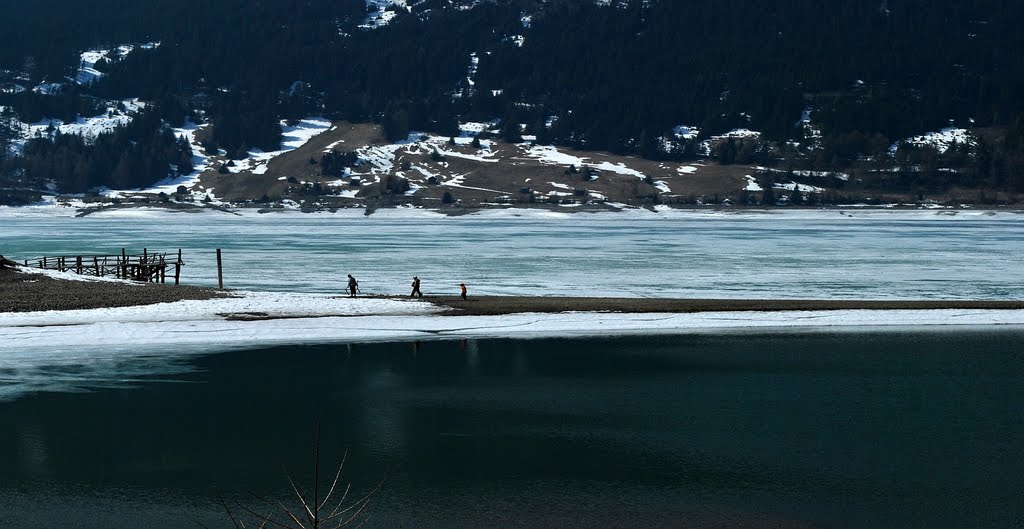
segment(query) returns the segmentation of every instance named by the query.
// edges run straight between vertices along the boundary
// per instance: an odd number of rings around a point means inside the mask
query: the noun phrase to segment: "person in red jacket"
[[[460,283],[461,293],[461,297],[464,301],[465,300],[467,299],[467,288],[465,284],[464,283]]]

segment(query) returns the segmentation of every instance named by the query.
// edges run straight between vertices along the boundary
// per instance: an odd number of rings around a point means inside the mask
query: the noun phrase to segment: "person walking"
[[[465,284],[464,283],[460,283],[461,295],[461,299],[466,300],[467,298],[467,288]]]
[[[350,274],[348,274],[348,284],[347,289],[349,292],[349,297],[357,297],[358,287],[358,281]]]
[[[409,297],[423,297],[422,293],[420,290],[420,279],[414,275],[412,283],[412,291]]]

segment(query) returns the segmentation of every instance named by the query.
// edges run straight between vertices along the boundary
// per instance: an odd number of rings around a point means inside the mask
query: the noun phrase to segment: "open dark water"
[[[185,374],[142,376],[132,387],[100,388],[84,393],[39,393],[0,404],[0,528],[157,528],[232,527],[215,500],[219,494],[257,507],[247,492],[288,499],[285,466],[301,486],[310,483],[315,421],[321,421],[323,475],[349,450],[345,476],[359,492],[385,481],[371,503],[369,527],[444,528],[511,527],[837,527],[1008,528],[1024,525],[1024,329],[953,329],[872,332],[774,333],[573,340],[494,340],[286,347],[187,357]]]

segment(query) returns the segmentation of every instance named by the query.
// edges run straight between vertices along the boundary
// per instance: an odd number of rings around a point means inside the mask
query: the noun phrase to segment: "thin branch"
[[[316,529],[316,525],[313,525],[315,521],[315,518],[313,513],[309,506],[309,504],[298,488],[291,476],[286,473],[286,478],[297,496],[307,518],[313,528]]]
[[[319,518],[319,470],[320,448],[320,423],[317,419],[315,437],[314,460],[313,496],[313,510],[312,528],[317,529],[320,527]],[[308,506],[306,511],[309,512]]]
[[[288,508],[278,501],[272,501],[268,499],[251,492],[249,493],[262,502],[279,510],[290,517],[300,529],[306,529],[304,525],[294,515]],[[287,529],[295,529],[291,526],[283,524],[272,519],[271,515],[262,515],[242,505],[239,506],[251,514],[267,521],[276,526]]]
[[[330,488],[327,494],[321,503],[317,507],[318,512],[323,509],[328,502],[336,487],[342,473],[342,471],[347,460],[348,450],[346,449],[344,453],[342,462],[339,464],[337,472],[333,480]],[[341,500],[344,501],[344,496]]]
[[[336,516],[345,504],[345,500],[346,500],[351,490],[351,482],[346,487],[341,499],[339,501],[329,517],[329,519],[336,517]]]
[[[253,516],[257,519],[262,521],[261,527],[266,527],[266,524],[269,523],[283,529],[295,529],[290,526],[278,522],[272,518],[272,514],[261,514],[246,506],[239,504],[239,507],[246,512]]]
[[[384,480],[382,480],[375,488],[361,498],[342,510],[341,508],[343,504],[339,503],[335,510],[329,518],[344,517],[344,515],[353,509],[358,508],[356,512],[340,523],[339,527],[349,524],[363,512],[367,507],[374,494],[382,487]]]
[[[237,518],[230,508],[225,500],[222,495],[218,493],[218,500],[222,507],[228,515],[236,529],[246,529],[244,522]],[[208,529],[204,525],[204,529]]]
[[[352,529],[358,529],[364,525],[370,520],[371,516],[368,515],[368,516],[361,521],[358,525],[357,525]],[[344,526],[339,525],[337,529],[339,529]]]

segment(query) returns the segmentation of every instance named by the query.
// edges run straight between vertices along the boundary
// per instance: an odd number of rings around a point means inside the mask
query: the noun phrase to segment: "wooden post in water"
[[[123,279],[127,278],[127,261],[126,252],[125,248],[121,248],[121,256],[118,262],[118,276],[116,277]]]
[[[41,264],[41,268],[44,268],[44,270],[47,266],[47,259],[45,255],[42,259]]]
[[[223,284],[222,263],[222,254],[221,249],[218,248],[216,251],[217,261],[218,283],[220,289],[224,288]]]
[[[94,262],[94,266],[95,272],[97,277],[101,277],[101,271],[98,259],[95,255],[93,258]]]
[[[175,265],[174,282],[175,286],[179,286],[180,271],[182,264],[182,252],[180,248],[178,251],[178,256]]]

